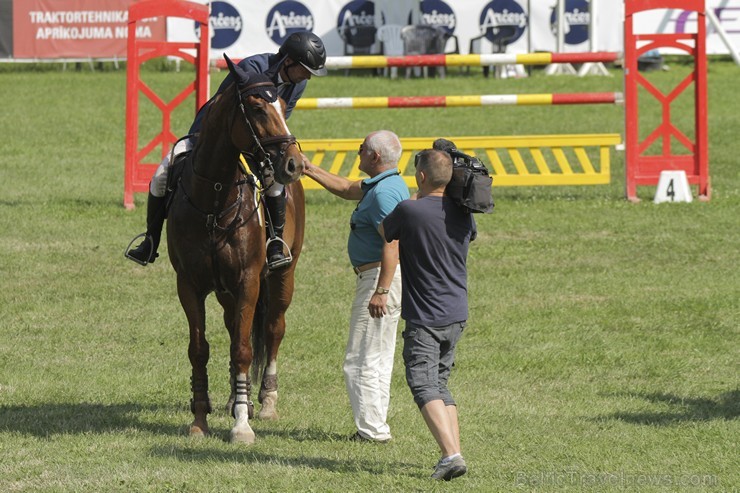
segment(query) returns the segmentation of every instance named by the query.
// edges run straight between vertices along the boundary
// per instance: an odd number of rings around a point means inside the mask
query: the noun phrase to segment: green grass
[[[227,397],[228,342],[214,298],[208,301],[211,350],[212,437],[190,440],[185,433],[190,420],[186,322],[175,293],[174,273],[165,259],[144,269],[122,258],[122,249],[144,226],[144,195],[138,195],[134,213],[122,208],[125,92],[124,71],[1,70],[0,79],[2,153],[0,172],[0,491],[334,491],[737,491],[739,483],[740,395],[738,337],[740,322],[740,148],[735,131],[740,102],[734,95],[739,68],[727,62],[710,63],[710,171],[714,193],[710,203],[652,205],[653,188],[640,188],[641,204],[625,202],[623,154],[613,153],[613,183],[604,186],[495,188],[496,212],[478,218],[480,235],[469,253],[471,322],[461,343],[451,386],[459,403],[463,448],[471,473],[445,486],[428,480],[438,452],[406,388],[398,343],[389,420],[395,437],[390,445],[374,447],[343,441],[353,430],[341,369],[354,279],[345,252],[348,217],[354,205],[318,191],[307,194],[308,231],[280,362],[280,422],[253,422],[258,441],[252,448],[227,443],[231,422],[222,409]],[[623,108],[607,106],[537,108],[512,107],[448,109],[296,111],[289,124],[299,138],[360,137],[384,127],[406,136],[501,135],[622,131]],[[312,81],[306,96],[530,93],[622,90],[621,71],[608,78],[534,77],[515,81],[459,76],[454,68],[445,80],[386,80],[338,75]],[[155,88],[176,92],[193,74],[153,70],[144,77]],[[670,71],[649,75],[663,85],[680,80],[689,68],[675,63]],[[184,133],[190,123],[185,109],[174,132]],[[214,88],[224,73],[213,75]]]

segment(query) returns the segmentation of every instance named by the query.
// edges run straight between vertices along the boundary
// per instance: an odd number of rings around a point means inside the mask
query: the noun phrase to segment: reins
[[[274,87],[274,84],[270,82],[258,82],[249,85],[242,89],[236,89],[235,94],[239,107],[245,123],[250,132],[262,159],[258,159],[254,152],[240,151],[243,155],[258,163],[260,176],[261,181],[265,188],[269,188],[274,181],[274,167],[271,159],[269,153],[265,151],[265,147],[275,146],[279,146],[278,158],[282,158],[285,154],[288,147],[295,144],[301,149],[294,135],[282,135],[267,137],[260,139],[257,135],[250,120],[247,115],[242,97],[245,94],[249,95],[254,93],[257,88],[264,87]]]

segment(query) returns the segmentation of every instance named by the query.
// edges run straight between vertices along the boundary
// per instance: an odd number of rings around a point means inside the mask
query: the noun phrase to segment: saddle
[[[185,165],[192,156],[192,150],[189,150],[174,156],[174,161],[171,161],[167,176],[165,210],[168,211],[175,194],[174,194],[179,184]]]

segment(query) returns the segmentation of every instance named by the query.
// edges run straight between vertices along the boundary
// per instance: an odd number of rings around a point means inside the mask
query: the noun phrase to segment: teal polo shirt
[[[410,198],[409,190],[403,179],[398,173],[398,169],[394,168],[386,171],[374,177],[363,180],[361,186],[364,194],[351,216],[350,223],[350,232],[348,240],[348,252],[351,263],[354,267],[381,260],[383,245],[385,241],[378,232],[378,227],[385,217],[402,201]]]

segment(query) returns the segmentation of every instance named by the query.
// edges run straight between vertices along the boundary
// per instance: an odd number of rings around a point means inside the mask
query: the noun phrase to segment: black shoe
[[[125,253],[126,258],[145,266],[149,263],[153,263],[159,255],[153,248],[153,242],[150,236],[144,234],[144,240],[135,248],[127,250]],[[136,240],[140,236],[139,234],[132,242]]]
[[[158,256],[157,250],[160,242],[163,226],[166,216],[166,197],[157,197],[149,193],[147,203],[147,229],[146,233],[140,234],[131,241],[124,254],[126,258],[145,266],[149,263],[153,263]],[[144,240],[135,248],[131,250],[131,246],[140,236],[144,236]]]
[[[270,225],[269,236],[267,243],[267,265],[269,271],[279,270],[286,267],[292,263],[292,256],[290,254],[288,245],[283,241],[282,237],[285,224],[286,208],[286,199],[284,190],[282,194],[275,196],[266,196],[265,201]],[[284,251],[288,251],[288,256],[285,255]]]
[[[285,244],[280,237],[276,237],[276,238],[268,240],[267,249],[267,264],[269,272],[282,269],[290,265],[292,261],[292,257],[286,257],[283,252],[283,248]]]

